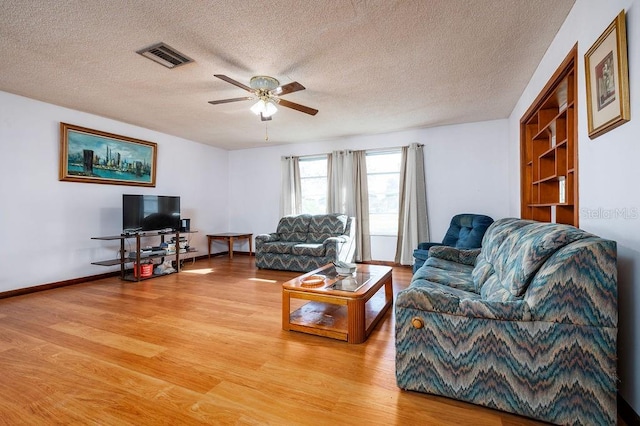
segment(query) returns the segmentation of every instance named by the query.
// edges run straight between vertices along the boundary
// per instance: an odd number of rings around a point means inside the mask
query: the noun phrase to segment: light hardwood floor
[[[139,283],[122,282],[117,277],[0,300],[0,424],[172,424],[266,424],[495,425],[536,425],[532,420],[444,398],[399,390],[395,382],[394,322],[392,309],[365,343],[356,345],[281,329],[281,284],[299,274],[255,269],[253,257],[239,255],[230,260],[224,256],[185,264],[184,272]],[[411,275],[410,268],[394,268],[394,293],[407,286]]]

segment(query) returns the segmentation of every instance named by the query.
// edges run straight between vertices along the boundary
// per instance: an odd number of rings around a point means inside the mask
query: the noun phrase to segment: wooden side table
[[[233,244],[235,240],[240,240],[247,239],[249,243],[249,256],[253,255],[252,254],[252,233],[230,233],[232,232],[227,233],[207,234],[208,244],[208,257],[210,260],[211,254],[211,244],[212,240],[223,240],[227,241],[228,245],[229,253],[229,258],[233,260]]]

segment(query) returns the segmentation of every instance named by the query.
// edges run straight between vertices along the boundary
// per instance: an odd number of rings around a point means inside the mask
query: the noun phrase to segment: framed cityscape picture
[[[630,120],[630,110],[625,13],[624,9],[609,26],[589,50],[585,53],[588,124],[588,133],[591,140],[620,125]]]
[[[60,123],[60,161],[59,180],[64,181],[155,187],[156,180],[157,143],[150,142],[86,128],[65,123]]]

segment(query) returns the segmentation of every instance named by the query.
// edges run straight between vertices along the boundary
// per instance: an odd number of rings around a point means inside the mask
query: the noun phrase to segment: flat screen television
[[[139,195],[123,194],[123,233],[131,233],[143,231],[179,230],[180,226],[180,196]]]

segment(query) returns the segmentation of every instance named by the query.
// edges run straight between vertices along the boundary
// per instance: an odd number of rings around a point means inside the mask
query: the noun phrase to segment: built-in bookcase
[[[577,137],[577,80],[576,76],[577,44],[566,58],[528,110],[521,119],[521,216],[525,219],[568,224],[579,226],[577,160],[578,156]]]

